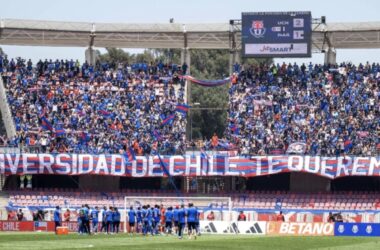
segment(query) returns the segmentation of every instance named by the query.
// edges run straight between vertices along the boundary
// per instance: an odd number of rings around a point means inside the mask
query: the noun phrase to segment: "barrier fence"
[[[230,222],[226,221],[204,221],[200,221],[200,231],[205,234],[239,234],[260,235],[283,236],[361,236],[380,237],[380,223],[310,223],[288,222],[278,222],[272,221],[268,222],[260,221],[234,221]],[[27,231],[41,231],[54,232],[54,222],[50,221],[45,222],[23,221],[4,221],[0,221],[0,231],[26,232]],[[62,227],[68,227],[69,232],[78,232],[78,226],[77,222],[62,222]],[[122,221],[119,228],[123,228],[123,223]]]

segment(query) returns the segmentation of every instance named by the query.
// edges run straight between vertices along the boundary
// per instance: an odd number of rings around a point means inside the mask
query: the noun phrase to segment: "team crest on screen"
[[[264,35],[266,31],[266,28],[264,27],[264,23],[261,19],[260,21],[256,20],[257,21],[252,21],[252,26],[250,30],[250,32],[254,37],[258,38],[262,38]]]
[[[358,226],[357,225],[353,225],[352,230],[352,231],[355,235],[359,230],[358,231]]]

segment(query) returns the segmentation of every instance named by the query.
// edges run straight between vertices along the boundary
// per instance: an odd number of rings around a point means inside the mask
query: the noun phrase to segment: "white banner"
[[[259,221],[261,222],[255,221],[234,221],[230,222],[224,221],[200,221],[200,229],[202,233],[219,234],[246,234],[261,235],[265,235],[266,231],[266,226],[267,222]]]

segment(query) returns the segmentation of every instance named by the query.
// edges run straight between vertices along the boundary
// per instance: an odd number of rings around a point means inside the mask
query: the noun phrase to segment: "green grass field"
[[[196,249],[229,249],[266,249],[336,249],[343,250],[350,249],[361,250],[380,249],[380,238],[370,238],[330,237],[265,237],[225,235],[204,235],[199,237],[195,240],[184,239],[180,240],[172,236],[157,236],[153,237],[131,236],[123,234],[106,236],[108,235],[81,236],[74,234],[63,236],[57,236],[53,234],[43,233],[0,233],[0,250],[12,249],[11,250],[55,249],[134,249],[138,250],[143,249],[163,249],[167,250]]]

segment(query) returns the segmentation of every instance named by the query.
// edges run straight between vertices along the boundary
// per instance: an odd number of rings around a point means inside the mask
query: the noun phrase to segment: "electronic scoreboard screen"
[[[244,57],[311,57],[311,37],[312,33],[311,24],[311,12],[246,12],[242,14],[242,52]]]

